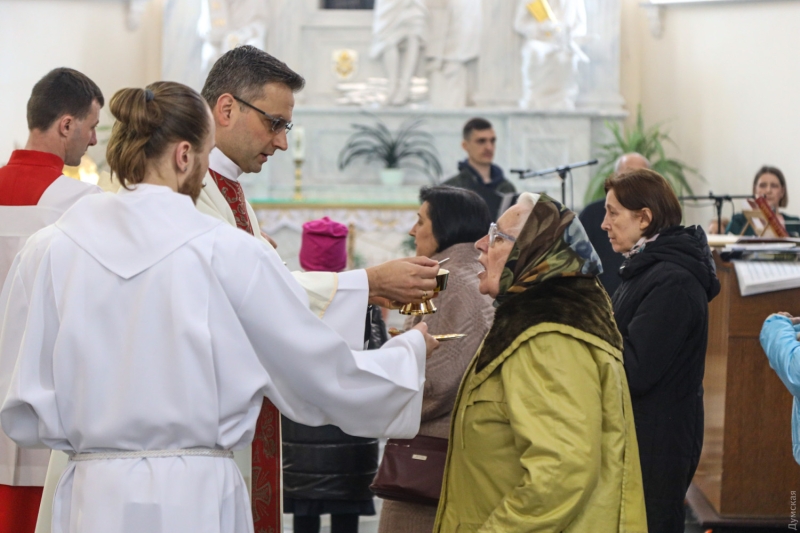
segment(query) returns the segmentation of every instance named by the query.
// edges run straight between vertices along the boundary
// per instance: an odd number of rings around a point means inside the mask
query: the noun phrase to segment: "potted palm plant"
[[[606,123],[606,127],[613,133],[614,141],[602,145],[598,158],[602,162],[596,173],[591,179],[584,198],[585,205],[604,197],[604,182],[614,171],[614,165],[618,158],[624,154],[634,152],[639,153],[646,157],[652,164],[652,169],[662,175],[668,181],[679,196],[685,193],[694,194],[687,178],[687,174],[694,174],[701,178],[695,169],[676,159],[665,157],[664,143],[674,144],[668,133],[662,130],[662,125],[658,124],[646,129],[644,124],[640,105],[637,110],[637,117],[635,127],[624,132],[619,123]]]
[[[381,181],[386,185],[398,185],[402,182],[403,168],[416,169],[427,175],[435,185],[443,173],[438,158],[438,153],[433,145],[434,139],[431,134],[420,130],[423,120],[419,119],[406,122],[394,133],[377,117],[375,125],[351,124],[355,131],[347,141],[340,153],[338,163],[341,171],[356,160],[362,160],[368,163],[375,161],[383,163],[384,168],[381,172]]]

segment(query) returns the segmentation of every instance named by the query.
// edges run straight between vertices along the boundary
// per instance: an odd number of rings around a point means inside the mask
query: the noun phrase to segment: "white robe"
[[[363,269],[341,273],[317,272],[293,272],[294,276],[307,293],[312,311],[324,318],[335,315],[329,319],[337,322],[334,327],[341,326],[338,330],[354,348],[354,343],[363,345],[364,320],[357,324],[350,319],[357,313],[366,313],[366,300],[369,290],[366,274]],[[207,173],[204,180],[203,189],[197,203],[197,208],[203,213],[226,222],[236,228],[236,223],[232,210],[211,176]],[[229,179],[238,180],[242,172],[236,164],[221,152],[218,148],[214,148],[209,156],[210,167]],[[246,201],[246,207],[253,234],[262,242],[271,248],[269,242],[262,236],[257,217],[252,207]]]
[[[365,316],[369,291],[368,280],[364,269],[341,273],[311,272],[292,272],[294,276],[306,292],[309,308],[327,324],[340,334],[352,349],[361,349],[363,345],[365,320],[358,317]],[[35,533],[50,533],[51,513],[56,485],[68,466],[67,455],[55,451],[51,456]],[[196,206],[199,211],[236,227],[233,212],[209,173],[204,178],[203,189]],[[209,157],[210,167],[230,179],[237,180],[242,173],[241,169],[218,148],[214,148]],[[241,471],[249,491],[252,484],[252,452],[249,446],[235,452],[235,460]],[[246,208],[253,233],[258,241],[271,250],[271,244],[262,236],[255,212],[247,202]]]
[[[48,225],[53,223],[72,205],[79,199],[87,195],[101,192],[99,188],[62,175],[53,182],[44,192],[35,206],[0,206],[0,283],[4,280],[16,255],[31,235]],[[20,448],[0,430],[0,484],[14,486],[43,486],[50,453],[49,450],[35,450]],[[14,363],[13,359],[7,361],[6,356],[12,357],[0,346],[0,402],[4,398]]]
[[[18,353],[17,364],[0,418],[4,431],[20,444],[78,452],[109,450],[157,450],[198,447],[240,450],[251,442],[263,395],[268,397],[287,417],[308,425],[335,424],[351,435],[379,437],[412,437],[418,430],[424,379],[425,343],[418,331],[397,337],[377,351],[353,352],[341,338],[309,310],[307,297],[275,253],[246,234],[198,212],[187,197],[160,186],[140,185],[136,191],[90,197],[78,203],[57,222],[32,237],[14,263],[0,301],[0,309],[14,309],[3,314],[1,345]],[[238,469],[231,459],[193,457],[71,461],[57,488],[53,510],[53,532],[252,533],[247,491]]]

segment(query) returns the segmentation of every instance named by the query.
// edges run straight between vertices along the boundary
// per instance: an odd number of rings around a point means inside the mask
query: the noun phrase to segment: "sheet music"
[[[770,261],[735,261],[734,264],[739,284],[741,296],[746,296],[800,287],[800,263],[794,262]]]

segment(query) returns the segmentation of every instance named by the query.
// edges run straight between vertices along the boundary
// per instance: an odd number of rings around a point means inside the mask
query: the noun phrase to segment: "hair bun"
[[[160,105],[147,105],[155,100],[155,94],[151,89],[131,88],[121,90],[113,97],[109,107],[112,114],[122,126],[132,134],[148,136],[154,132],[161,124],[163,119]]]

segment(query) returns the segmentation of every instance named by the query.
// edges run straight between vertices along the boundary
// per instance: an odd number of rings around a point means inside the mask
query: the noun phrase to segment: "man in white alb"
[[[335,424],[351,435],[411,437],[418,431],[426,355],[438,344],[423,328],[395,338],[378,351],[353,352],[342,338],[309,310],[307,295],[285,268],[276,252],[239,230],[198,212],[190,201],[199,197],[215,127],[203,98],[186,86],[160,81],[145,89],[124,89],[115,95],[109,107],[117,120],[108,148],[108,163],[126,187],[116,195],[96,195],[81,200],[55,224],[35,234],[15,259],[0,300],[0,309],[16,309],[3,315],[1,345],[19,354],[8,393],[0,411],[0,422],[8,435],[23,446],[47,446],[71,453],[70,462],[58,485],[53,506],[53,533],[253,533],[245,483],[230,452],[252,441],[264,395],[289,418],[310,425]]]
[[[225,53],[212,67],[202,91],[203,96],[211,108],[216,128],[216,146],[210,155],[209,168],[197,205],[200,211],[247,232],[269,245],[259,228],[257,219],[238,181],[241,173],[257,173],[275,151],[287,149],[295,93],[304,87],[303,78],[271,55],[252,46],[241,46]],[[297,272],[293,274],[307,292],[312,310],[345,338],[353,349],[363,347],[365,311],[368,300],[374,303],[387,300],[418,301],[432,293],[438,268],[436,262],[426,258],[411,258],[387,263],[372,268],[341,273]],[[252,496],[254,509],[261,509],[256,518],[256,529],[279,529],[282,512],[280,501],[280,433],[279,414],[269,402],[265,402],[252,452]],[[236,456],[247,480],[250,466],[245,453]]]
[[[57,68],[45,75],[34,87],[27,105],[29,136],[24,150],[14,150],[7,165],[0,169],[0,284],[4,280],[15,257],[30,235],[57,220],[71,205],[84,196],[101,192],[98,187],[63,176],[63,165],[78,165],[88,147],[96,144],[95,129],[99,121],[99,113],[104,101],[102,93],[95,83],[80,72],[66,68]],[[0,533],[33,533],[50,453],[46,450],[20,449],[0,431]],[[4,395],[14,362],[5,358],[6,353],[0,345],[0,402]]]

